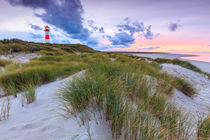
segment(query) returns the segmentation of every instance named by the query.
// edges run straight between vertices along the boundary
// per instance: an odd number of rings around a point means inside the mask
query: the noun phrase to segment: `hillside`
[[[58,55],[71,53],[75,53],[79,52],[81,53],[85,52],[88,53],[95,52],[93,49],[85,45],[77,44],[55,44],[37,43],[24,41],[17,39],[13,39],[9,40],[7,39],[3,39],[5,40],[0,40],[0,54],[6,55],[7,54],[24,52],[29,53],[34,53],[50,55]]]

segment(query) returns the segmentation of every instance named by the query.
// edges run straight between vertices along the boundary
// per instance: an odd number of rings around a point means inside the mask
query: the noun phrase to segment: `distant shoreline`
[[[123,52],[116,51],[118,52],[108,52],[111,53],[119,53],[132,54],[163,54],[176,55],[180,55],[182,57],[190,57],[199,56],[199,55],[185,54],[171,53],[157,52],[127,52],[121,51]]]
[[[210,60],[208,61],[201,60],[195,59],[197,57],[198,58],[202,55],[197,54],[177,53],[157,52],[130,52],[118,51],[116,52],[109,52],[112,53],[119,53],[130,54],[134,54],[135,56],[135,54],[139,55],[137,54],[144,55],[150,55],[148,54],[155,55],[159,55],[157,54],[164,55],[171,55],[171,57],[167,59],[174,59],[176,58],[181,59],[185,61],[192,61],[201,62],[210,63]],[[194,59],[191,59],[187,57],[194,57]],[[162,57],[162,58],[166,58],[164,57]],[[147,57],[149,56],[144,56]],[[158,58],[158,57],[154,57],[157,58]],[[160,57],[161,59],[161,55]]]
[[[180,59],[184,61],[187,61],[191,63],[199,68],[204,71],[210,73],[210,62],[195,60],[189,59],[185,59],[188,57],[194,57],[198,56],[199,58],[199,55],[182,54],[181,54],[165,53],[128,53],[131,54],[135,56],[148,57],[154,59],[159,58],[174,59]],[[184,56],[185,58],[183,58]]]

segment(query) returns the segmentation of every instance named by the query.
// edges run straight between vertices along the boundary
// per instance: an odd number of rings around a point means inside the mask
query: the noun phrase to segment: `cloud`
[[[96,26],[94,21],[93,20],[89,20],[87,21],[88,27],[89,27],[91,32],[93,33],[97,33],[96,32],[104,34],[105,32],[104,27],[98,27]]]
[[[144,33],[143,34],[145,39],[149,39],[152,40],[155,36],[159,36],[158,35],[154,35],[154,34],[151,30],[151,25],[146,28],[145,29]]]
[[[125,23],[123,24],[118,25],[115,27],[118,27],[118,32],[120,33],[116,33],[112,36],[107,36],[107,37],[112,43],[112,45],[120,45],[122,47],[127,47],[134,43],[135,39],[135,34],[139,35],[145,38],[146,39],[152,39],[159,35],[154,34],[151,30],[151,25],[147,27],[146,28],[143,22],[130,22],[132,21],[128,18],[126,18],[124,19]]]
[[[40,26],[32,24],[29,24],[31,28],[37,31],[42,30],[42,28]]]
[[[100,33],[105,33],[104,27],[101,27],[99,30]]]
[[[35,13],[35,16],[40,17],[43,21],[56,27],[62,29],[67,33],[68,33],[70,37],[74,39],[78,39],[82,42],[86,42],[90,38],[91,32],[87,28],[83,26],[83,21],[82,16],[83,12],[83,8],[81,4],[80,0],[31,0],[7,0],[11,5],[16,6],[20,5],[23,6],[33,8],[34,10],[40,8],[44,10],[44,12],[40,14]]]
[[[91,29],[92,32],[96,32],[98,29],[98,27],[93,24],[96,23],[92,20],[88,20],[88,25]]]
[[[168,31],[173,31],[173,32],[177,31],[177,30],[180,26],[179,22],[178,24],[179,20],[178,22],[174,23],[176,22],[172,23],[170,23],[168,29],[170,30]]]
[[[93,38],[90,38],[85,44],[89,46],[94,46],[92,47],[98,46],[99,43],[97,39]]]
[[[42,35],[38,34],[30,33],[32,34],[30,34],[33,39],[39,39],[44,38]]]
[[[72,43],[68,40],[62,40],[61,42],[65,44],[69,44]]]
[[[143,32],[145,29],[144,30],[145,26],[144,28],[144,23],[140,22],[134,22],[132,23],[129,18],[125,18],[125,20],[124,18],[125,24],[123,24],[117,25],[119,31],[127,31],[131,34],[129,35],[132,35],[137,32]]]
[[[113,36],[107,36],[110,41],[111,41],[113,45],[119,45],[128,46],[128,45],[133,43],[135,39],[133,38],[134,37],[125,32],[119,32],[121,33],[117,33]]]
[[[161,47],[156,46],[158,47],[153,47],[141,48],[141,50],[152,50],[160,48]]]
[[[209,46],[210,48],[210,45],[208,45]]]

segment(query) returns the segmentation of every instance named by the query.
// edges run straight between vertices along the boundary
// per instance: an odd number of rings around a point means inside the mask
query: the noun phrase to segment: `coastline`
[[[202,71],[210,73],[210,62],[207,62],[195,60],[186,59],[187,57],[191,57],[200,56],[198,55],[185,54],[181,54],[165,53],[133,53],[132,55],[136,56],[149,57],[153,59],[159,58],[174,59],[179,59],[190,62],[191,63],[201,69]]]

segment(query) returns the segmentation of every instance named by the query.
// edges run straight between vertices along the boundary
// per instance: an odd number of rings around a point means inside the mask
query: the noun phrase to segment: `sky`
[[[97,50],[108,51],[133,51],[156,52],[210,52],[210,0],[0,0],[0,40],[16,38],[28,41],[41,42],[45,42],[44,37],[44,26],[46,25],[50,26],[51,43],[79,43],[87,45]]]

